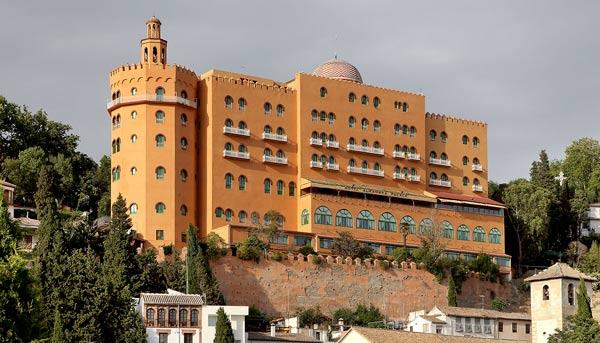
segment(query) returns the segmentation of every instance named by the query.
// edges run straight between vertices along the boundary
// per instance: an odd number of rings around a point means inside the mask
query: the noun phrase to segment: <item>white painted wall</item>
[[[245,318],[248,314],[249,310],[248,306],[202,306],[202,342],[213,342],[216,332],[216,325],[217,311],[222,307],[229,318],[236,342],[246,343],[245,326]]]

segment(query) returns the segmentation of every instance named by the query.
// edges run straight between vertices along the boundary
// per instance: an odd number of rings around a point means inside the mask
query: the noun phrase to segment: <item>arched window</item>
[[[283,195],[284,193],[285,184],[284,183],[282,180],[278,180],[277,183],[277,195]]]
[[[360,229],[367,229],[371,230],[374,229],[374,218],[370,211],[366,210],[361,210],[363,211],[360,211],[357,217],[357,223],[356,227]]]
[[[192,309],[191,312],[190,321],[190,325],[193,327],[198,326],[199,322],[199,316],[198,318],[199,311],[196,309]]]
[[[264,193],[268,194],[272,193],[271,192],[272,181],[268,178],[264,180]]]
[[[330,165],[334,165],[336,162],[335,157],[332,155],[330,155],[329,159],[329,163]]]
[[[233,180],[233,175],[229,173],[228,172],[225,176],[225,187],[226,189],[230,189],[232,188]]]
[[[179,316],[179,320],[180,326],[188,326],[187,323],[188,319],[187,318],[188,311],[185,309],[180,309]]]
[[[331,212],[328,208],[324,206],[319,206],[315,211],[314,218],[315,224],[328,225],[332,225],[332,216]]]
[[[429,137],[430,135],[430,140],[433,141],[435,141],[436,137],[437,134],[435,130],[430,130]]]
[[[242,175],[241,174],[238,178],[238,180],[239,190],[243,191],[246,190],[246,186],[247,180],[246,176]]]
[[[462,224],[458,227],[457,232],[457,239],[460,240],[469,240],[470,232],[469,228],[466,225]]]
[[[465,176],[463,178],[463,186],[468,186],[469,182],[469,178]]]
[[[462,137],[462,142],[464,145],[468,144],[469,139],[468,136],[464,135]]]
[[[229,119],[226,119],[224,124],[226,128],[227,127],[233,127],[233,122],[232,120],[228,118]]]
[[[238,103],[238,109],[241,111],[245,111],[247,104],[246,100],[243,98],[239,98]]]
[[[164,147],[166,141],[166,137],[164,136],[165,135],[159,134],[155,136],[156,147]]]
[[[319,158],[317,154],[312,154],[311,157],[311,161],[314,162],[318,162],[318,158]]]
[[[165,309],[163,308],[159,308],[158,311],[158,318],[159,326],[165,326],[165,322],[166,318],[165,319],[166,314],[165,313]]]
[[[296,186],[294,182],[290,182],[288,186],[288,195],[291,196],[295,196],[295,194]]]
[[[272,128],[268,125],[265,126],[263,131],[266,133],[270,133],[272,132]]]
[[[410,129],[410,137],[415,137],[416,133],[416,128],[413,126],[411,126]]]
[[[448,181],[448,177],[444,172],[442,175],[441,173],[440,180],[443,181]]]
[[[323,131],[320,135],[320,137],[321,141],[325,144],[327,140],[327,134],[324,132]]]
[[[355,167],[356,165],[356,163],[354,159],[350,159],[349,162],[349,166],[351,167]]]
[[[441,224],[441,226],[443,237],[447,238],[448,239],[452,239],[454,236],[453,228],[451,224],[447,221],[443,221]]]
[[[375,162],[374,166],[374,170],[379,171],[381,170],[381,167],[379,163],[377,162]]]
[[[357,144],[356,143],[356,142],[354,138],[355,137],[350,137],[348,143],[348,144],[353,145]]]
[[[397,123],[394,126],[394,134],[396,135],[400,135],[401,131],[401,125]]]
[[[369,125],[369,121],[365,118],[364,117],[361,121],[361,126],[363,130],[367,130]]]
[[[285,109],[283,105],[279,104],[278,104],[276,108],[276,112],[278,117],[282,117],[284,115]]]
[[[400,227],[408,229],[408,232],[412,234],[415,234],[416,232],[416,223],[414,219],[411,216],[407,215],[400,220]]]
[[[327,163],[327,156],[325,155],[321,155],[321,162],[326,165]]]
[[[131,87],[131,95],[133,96],[137,95],[137,88],[133,87],[132,89]]]
[[[165,178],[166,170],[164,167],[160,166],[155,169],[155,171],[156,179],[161,180]]]
[[[478,147],[480,142],[478,137],[473,137],[473,141],[472,139],[473,145],[474,147]]]
[[[369,145],[367,140],[365,139],[363,139],[361,143],[361,146],[366,147],[370,146]]]
[[[285,152],[284,154],[283,150],[279,149],[278,151],[277,149],[276,156],[276,157],[281,158],[285,158]]]
[[[180,208],[180,214],[183,216],[187,216],[187,214],[188,210],[186,205],[181,205]]]
[[[164,123],[165,118],[165,114],[164,112],[159,110],[155,114],[155,119],[156,123]]]
[[[223,209],[221,207],[217,207],[215,210],[215,217],[220,218],[223,216]]]
[[[430,158],[434,159],[437,158],[437,155],[435,151],[431,151],[430,154]]]
[[[378,228],[381,232],[382,231],[396,232],[396,220],[394,216],[390,213],[389,212],[385,212],[379,217]]]
[[[334,134],[330,134],[328,138],[329,141],[331,142],[335,142],[337,141],[335,136]]]
[[[569,305],[573,306],[574,304],[574,287],[572,283],[569,283],[568,286],[568,293],[567,291],[568,297],[568,301]]]
[[[441,152],[440,158],[442,161],[446,161],[448,159],[447,154],[443,152],[442,154]]]
[[[182,150],[187,150],[188,144],[188,142],[186,138],[184,137],[182,137],[180,141],[180,146]]]
[[[263,153],[265,157],[266,156],[272,156],[272,150],[269,148],[265,148]]]
[[[325,87],[321,87],[320,90],[320,96],[323,98],[327,96],[327,89]]]
[[[264,114],[268,115],[271,114],[272,106],[269,102],[266,102],[263,107],[264,109]]]
[[[137,117],[137,113],[136,111],[132,111],[131,113],[131,117],[132,119],[136,119]]]
[[[225,212],[225,218],[227,222],[231,222],[232,219],[234,214],[233,212],[234,211],[230,209],[226,209]]]
[[[368,162],[366,161],[362,161],[361,168],[364,169],[368,169]]]
[[[442,143],[446,143],[447,141],[447,133],[443,131],[440,134],[440,140]]]
[[[406,167],[405,166],[402,170],[402,174],[406,177],[404,178],[408,178],[408,176],[410,173],[408,168]],[[413,171],[416,173],[416,170]]]
[[[238,128],[244,130],[247,128],[247,124],[243,121],[240,121],[238,124]]]
[[[329,124],[334,124],[336,117],[334,113],[330,112],[328,116],[329,120]]]
[[[415,168],[411,168],[411,175],[416,176],[417,174],[416,169]]]
[[[478,226],[474,228],[473,235],[473,240],[479,242],[485,242],[485,232],[483,228],[479,226]]]
[[[408,127],[407,125],[403,125],[402,128],[402,133],[403,135],[407,135],[408,133]]]
[[[474,178],[473,181],[473,185],[478,186],[480,186],[480,180],[479,182],[478,178]]]
[[[183,126],[187,126],[188,120],[187,115],[184,113],[182,113],[180,117],[182,127]]]
[[[187,99],[188,97],[187,92],[184,90],[182,90],[180,94],[180,97],[184,99]]]
[[[278,127],[276,131],[276,134],[279,135],[283,135],[285,134],[285,130],[281,127]]]
[[[419,231],[421,235],[424,235],[431,234],[433,230],[433,222],[432,220],[428,218],[423,218],[425,219],[422,219],[419,225]]]
[[[396,144],[394,147],[394,152],[401,152],[401,148],[399,144]]]
[[[321,111],[319,114],[319,120],[323,122],[325,122],[327,119],[327,113],[325,111]]]
[[[231,96],[227,95],[224,100],[225,104],[225,108],[228,109],[232,109],[233,102],[233,98]]]
[[[154,316],[155,312],[153,308],[148,308],[146,311],[146,320],[149,322],[153,323],[154,319]]]
[[[464,166],[468,165],[469,159],[467,156],[463,156],[462,161],[463,165],[466,165]]]
[[[430,175],[430,180],[437,180],[437,174],[435,172],[431,172]]]
[[[489,241],[490,243],[499,244],[501,243],[501,235],[500,231],[496,228],[492,228],[490,231],[489,236]]]
[[[349,93],[348,97],[348,101],[351,103],[354,103],[356,100],[356,95],[353,93]]]
[[[137,136],[138,135],[134,134],[133,135],[132,134],[130,138],[131,142],[132,143],[136,143],[137,141]]]
[[[408,110],[408,103],[404,102],[402,104],[402,108],[403,112],[407,112]]]
[[[165,212],[166,208],[165,204],[161,202],[160,202],[156,204],[155,205],[155,212],[159,214],[161,214]]]
[[[132,203],[129,208],[131,216],[132,215],[133,215],[137,213],[138,211],[138,205],[136,203]]]
[[[344,227],[348,227],[351,228],[352,226],[352,216],[350,212],[346,209],[340,209],[336,214],[336,226]]]
[[[411,154],[416,154],[417,152],[416,148],[413,146],[411,146],[410,149],[409,148]]]
[[[369,99],[366,95],[363,95],[361,98],[361,104],[366,105],[368,105]]]
[[[310,220],[309,219],[310,215],[308,210],[307,209],[303,209],[301,213],[301,225],[305,225],[309,224]]]
[[[549,300],[549,295],[550,297],[549,291],[549,287],[548,285],[544,285],[543,288],[543,301],[545,301]]]
[[[163,101],[163,99],[165,92],[164,88],[160,87],[158,87],[155,92],[156,94],[156,99],[159,101]]]
[[[131,167],[130,169],[130,173],[132,176],[137,174],[137,168],[135,167]]]
[[[247,149],[245,145],[241,144],[238,147],[238,152],[245,153],[247,152]]]
[[[182,169],[180,172],[180,179],[182,182],[186,182],[188,177],[188,173],[186,169]]]
[[[352,116],[350,116],[348,122],[348,124],[350,128],[354,128],[355,127],[356,119]]]
[[[381,123],[377,120],[375,120],[374,123],[373,127],[375,132],[379,132],[381,129]]]
[[[313,122],[316,122],[318,119],[318,112],[315,110],[314,109],[311,113],[311,118]]]
[[[381,104],[381,102],[379,98],[377,97],[376,96],[373,100],[373,104],[375,108],[379,108]]]
[[[244,223],[246,222],[247,214],[246,212],[242,210],[238,214],[238,219],[240,223]]]

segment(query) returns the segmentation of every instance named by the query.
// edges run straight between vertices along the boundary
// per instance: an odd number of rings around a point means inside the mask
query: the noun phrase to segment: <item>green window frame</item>
[[[353,220],[351,212],[346,209],[340,209],[336,214],[336,226],[352,228],[352,224]]]
[[[308,225],[310,221],[310,214],[308,210],[309,209],[303,209],[301,213],[301,225]]]
[[[390,213],[389,212],[385,212],[383,213],[382,213],[379,219],[378,225],[378,229],[381,231],[396,232],[397,228],[396,227],[396,220],[394,216]]]
[[[452,226],[450,222],[444,220],[441,224],[442,233],[444,238],[451,239],[452,239],[454,235],[454,231]]]
[[[501,243],[501,235],[500,231],[496,228],[492,228],[490,231],[489,236],[489,241],[490,243],[499,244]]]
[[[371,212],[367,210],[363,210],[359,212],[359,213],[356,220],[357,221],[356,226],[356,227],[360,229],[364,229],[373,230],[374,228],[374,218]]]
[[[409,230],[409,233],[414,234],[416,233],[416,223],[414,219],[411,216],[407,215],[401,219],[400,224],[402,226],[408,226]]]
[[[332,225],[332,214],[330,210],[325,206],[318,206],[320,207],[316,208],[314,216],[314,220],[315,224],[328,225]]]
[[[469,228],[466,225],[462,224],[458,227],[457,232],[457,239],[459,240],[463,240],[467,241],[469,240],[470,232]]]
[[[474,228],[473,235],[473,240],[479,242],[485,242],[485,230],[480,226],[478,226]]]

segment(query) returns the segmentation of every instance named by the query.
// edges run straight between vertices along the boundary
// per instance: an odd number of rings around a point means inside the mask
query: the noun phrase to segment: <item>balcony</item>
[[[283,142],[287,142],[288,140],[287,135],[283,134],[278,134],[263,132],[262,135],[262,139],[265,140],[269,140]]]
[[[250,130],[248,129],[243,129],[232,127],[224,126],[223,128],[223,132],[224,134],[228,134],[244,136],[250,136]]]
[[[448,188],[451,187],[451,182],[449,181],[440,180],[436,179],[430,179],[429,182],[429,184],[433,186],[448,187]]]
[[[247,152],[241,152],[230,150],[223,150],[223,156],[227,158],[232,158],[248,160],[250,159],[250,154]]]
[[[312,146],[321,146],[323,145],[323,141],[319,138],[310,138],[309,143]]]
[[[326,169],[329,170],[335,171],[339,171],[339,164],[335,163],[327,163],[325,166]]]
[[[323,163],[319,161],[310,161],[310,168],[323,168]]]
[[[326,140],[326,147],[329,148],[338,149],[339,147],[339,142],[335,141]]]
[[[347,169],[348,173],[362,174],[365,175],[383,177],[385,173],[381,170],[377,170],[366,168],[348,166]]]
[[[479,185],[473,185],[472,188],[473,192],[483,192],[483,186]]]
[[[414,153],[409,153],[406,155],[409,161],[410,160],[420,161],[420,154]]]
[[[418,182],[416,183],[420,182],[420,176],[418,175],[408,175],[406,178],[407,181],[412,182]]]
[[[263,159],[262,159],[264,163],[282,164],[287,165],[288,163],[288,161],[286,157],[279,157],[275,156],[263,155]]]
[[[146,102],[169,103],[174,104],[179,104],[196,109],[197,107],[197,100],[189,100],[181,97],[175,96],[169,96],[150,94],[141,95],[120,97],[110,101],[107,104],[107,110],[111,111],[123,105],[139,103]]]
[[[352,151],[371,154],[378,155],[383,155],[384,153],[384,149],[382,148],[378,148],[353,144],[348,144],[347,147],[347,151]]]
[[[406,178],[405,174],[397,172],[394,172],[393,175],[393,179],[400,180],[406,180]]]
[[[403,151],[393,151],[392,155],[394,159],[395,158],[406,158],[406,153]]]
[[[483,166],[480,164],[472,164],[472,171],[477,171],[482,172],[483,170]]]
[[[431,158],[430,156],[429,160],[429,164],[444,166],[451,166],[451,161],[446,159]]]

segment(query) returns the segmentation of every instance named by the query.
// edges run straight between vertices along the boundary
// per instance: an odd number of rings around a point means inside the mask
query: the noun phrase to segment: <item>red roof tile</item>
[[[504,204],[485,197],[474,195],[468,195],[446,192],[433,192],[433,191],[429,192],[441,199],[446,199],[467,202],[476,203],[484,205],[488,205],[499,206],[504,207]]]

